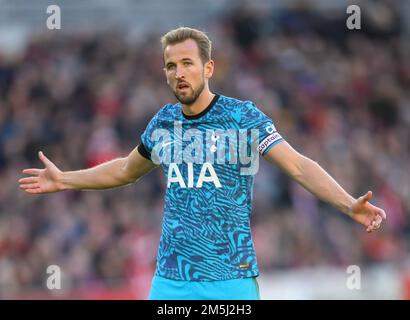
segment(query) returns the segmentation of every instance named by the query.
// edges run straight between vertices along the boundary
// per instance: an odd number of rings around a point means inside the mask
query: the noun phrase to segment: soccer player
[[[333,206],[364,226],[369,233],[378,228],[386,217],[384,210],[368,203],[372,196],[371,190],[357,199],[350,195],[328,174],[317,163],[295,151],[278,133],[273,122],[250,101],[243,101],[210,92],[209,83],[214,71],[214,62],[211,58],[211,42],[205,33],[195,29],[182,27],[166,33],[162,38],[164,69],[167,82],[178,100],[177,104],[167,104],[159,110],[147,126],[141,137],[141,142],[128,156],[116,159],[85,170],[63,172],[40,151],[38,156],[44,165],[45,169],[26,169],[22,172],[31,176],[19,180],[21,188],[30,194],[41,194],[72,189],[78,190],[111,188],[133,183],[152,170],[160,166],[167,177],[163,222],[157,260],[157,265],[150,292],[149,299],[259,299],[259,291],[256,279],[259,273],[251,233],[250,221],[253,181],[254,175],[257,171],[259,154],[272,163],[276,165],[314,195]]]

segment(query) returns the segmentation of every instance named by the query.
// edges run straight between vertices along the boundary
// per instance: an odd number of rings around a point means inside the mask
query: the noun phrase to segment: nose
[[[185,76],[183,72],[183,68],[179,66],[176,67],[175,78],[178,80],[183,79]]]

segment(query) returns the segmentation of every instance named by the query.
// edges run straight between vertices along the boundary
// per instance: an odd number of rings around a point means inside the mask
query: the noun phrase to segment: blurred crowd
[[[405,39],[400,21],[394,9],[372,12],[363,31],[345,29],[345,16],[329,16],[302,6],[271,12],[239,7],[232,12],[214,19],[207,30],[213,42],[216,70],[210,85],[212,91],[241,99],[251,100],[272,119],[282,135],[296,150],[318,162],[353,196],[357,197],[372,189],[374,196],[371,202],[385,209],[388,219],[382,229],[370,235],[364,229],[336,210],[312,196],[278,169],[262,159],[255,181],[252,224],[257,257],[262,272],[279,269],[321,266],[342,266],[392,262],[403,268],[410,248],[409,212],[410,203],[410,44]],[[134,185],[103,191],[72,191],[41,196],[30,196],[19,190],[17,182],[24,168],[43,166],[37,157],[40,149],[62,170],[73,170],[90,167],[113,158],[127,155],[139,142],[140,135],[151,118],[163,104],[176,100],[165,81],[158,33],[154,32],[138,42],[129,41],[122,33],[85,33],[33,36],[24,51],[11,57],[0,55],[0,297],[23,292],[33,288],[45,288],[48,265],[59,265],[63,273],[65,288],[80,289],[108,287],[128,282],[143,299],[153,274],[161,226],[165,179],[161,170],[154,170]]]

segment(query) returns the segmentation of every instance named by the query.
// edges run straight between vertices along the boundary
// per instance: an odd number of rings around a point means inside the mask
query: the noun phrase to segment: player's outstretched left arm
[[[283,141],[269,150],[264,156],[268,161],[275,164],[310,192],[322,200],[330,204],[339,210],[350,216],[351,218],[365,226],[368,233],[380,227],[382,221],[386,219],[386,214],[384,210],[369,203],[373,193],[369,191],[364,195],[356,199],[347,193],[320,165],[316,162],[300,154],[285,141]]]

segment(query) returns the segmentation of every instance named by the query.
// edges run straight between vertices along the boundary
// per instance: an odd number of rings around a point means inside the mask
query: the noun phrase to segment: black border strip
[[[149,160],[151,160],[151,155],[150,153],[143,144],[142,142],[138,145],[137,149],[140,154],[145,158]]]

